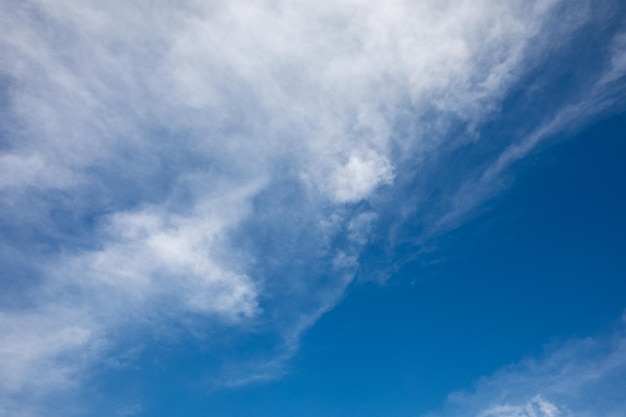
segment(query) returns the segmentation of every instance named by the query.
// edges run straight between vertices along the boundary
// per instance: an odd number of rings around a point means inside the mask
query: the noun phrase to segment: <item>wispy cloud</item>
[[[585,1],[571,7],[557,0],[424,2],[386,1],[384,6],[365,1],[292,3],[277,1],[182,2],[175,7],[169,2],[41,2],[37,4],[0,1],[1,117],[0,196],[4,277],[0,283],[11,295],[1,304],[0,379],[4,398],[57,389],[75,381],[94,364],[122,354],[135,326],[146,332],[165,332],[186,322],[189,333],[215,327],[268,332],[280,336],[275,355],[245,375],[225,378],[228,385],[280,375],[282,361],[296,351],[300,334],[337,303],[357,270],[360,251],[369,241],[382,190],[393,190],[400,176],[416,170],[451,144],[450,131],[459,124],[472,131],[495,114],[509,91],[556,44],[587,21],[589,10]],[[584,111],[561,109],[563,122],[544,126],[526,141],[505,150],[479,182],[479,190],[443,214],[456,219],[494,193],[485,191],[501,171],[571,119],[589,116],[591,106]],[[623,72],[622,37],[616,37],[612,65],[586,100],[599,101]]]
[[[443,215],[433,224],[431,233],[439,233],[459,225],[474,208],[500,191],[506,186],[507,171],[517,162],[526,157],[544,142],[561,134],[572,133],[613,107],[622,108],[625,103],[624,99],[625,87],[623,81],[626,75],[625,33],[617,33],[610,41],[605,64],[598,73],[590,77],[593,81],[579,92],[577,97],[572,102],[557,108],[551,115],[530,133],[503,149],[492,162],[480,171],[477,176],[462,183],[457,192],[452,194]]]
[[[472,390],[452,393],[442,411],[432,413],[428,416],[515,417],[586,417],[599,416],[616,417],[622,415],[626,402],[622,393],[626,377],[626,335],[624,326],[626,322],[622,321],[612,333],[572,341],[550,347],[541,359],[527,359],[515,365],[503,369],[490,376],[480,379]]]

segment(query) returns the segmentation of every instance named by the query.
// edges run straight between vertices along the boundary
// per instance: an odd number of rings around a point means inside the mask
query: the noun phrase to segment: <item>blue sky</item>
[[[68,1],[25,3],[6,0],[0,6],[0,196],[0,416],[269,416],[518,417],[623,416],[626,379],[626,251],[624,209],[626,106],[626,8],[620,1],[406,1],[284,2],[280,1],[82,2]]]

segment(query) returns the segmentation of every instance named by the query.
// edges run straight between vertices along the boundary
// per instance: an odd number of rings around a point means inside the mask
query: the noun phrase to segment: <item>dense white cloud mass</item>
[[[299,334],[339,300],[358,267],[358,257],[379,214],[375,208],[379,190],[394,189],[398,175],[419,171],[423,161],[434,160],[443,151],[477,139],[476,127],[496,113],[507,93],[563,39],[586,22],[590,13],[586,1],[570,7],[556,0],[498,2],[490,0],[458,1],[313,1],[109,2],[56,0],[33,3],[4,0],[0,2],[1,44],[0,216],[5,234],[0,243],[4,274],[1,289],[10,295],[0,303],[0,388],[8,408],[13,398],[36,397],[76,381],[93,365],[124,354],[132,328],[151,334],[167,334],[170,326],[203,333],[199,328],[259,329],[279,336],[278,358],[287,357],[297,346]],[[436,226],[454,222],[491,193],[454,194]],[[612,67],[597,79],[598,90],[624,76],[623,36],[615,39]],[[494,176],[526,151],[507,150],[484,177]],[[273,365],[230,379],[226,383],[267,378],[281,370]],[[448,133],[461,125],[464,140],[453,142]],[[537,142],[549,133],[535,133]]]
[[[493,375],[479,380],[473,392],[457,392],[450,394],[445,408],[439,412],[428,415],[432,417],[439,416],[451,417],[457,416],[470,417],[593,417],[597,416],[616,417],[623,415],[626,404],[623,394],[623,388],[626,381],[626,340],[624,326],[626,322],[622,320],[620,327],[611,334],[570,341],[547,352],[544,358],[537,360],[526,360],[516,365],[501,370]]]

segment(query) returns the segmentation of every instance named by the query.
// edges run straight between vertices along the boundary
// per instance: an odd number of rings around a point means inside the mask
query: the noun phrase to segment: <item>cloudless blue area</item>
[[[108,389],[119,397],[149,394],[156,401],[144,412],[152,416],[334,416],[403,417],[414,416],[440,406],[449,392],[470,387],[473,381],[528,356],[539,356],[547,344],[596,333],[618,319],[626,305],[626,196],[624,185],[626,177],[626,113],[597,122],[572,138],[566,138],[519,164],[513,186],[490,203],[491,209],[455,231],[430,243],[436,249],[403,266],[386,284],[356,282],[341,303],[324,317],[307,333],[287,375],[279,380],[232,389],[208,390],[199,376],[211,368],[213,359],[196,350],[175,362],[177,369],[147,362],[138,366],[122,384],[116,377],[102,394],[106,399]]]

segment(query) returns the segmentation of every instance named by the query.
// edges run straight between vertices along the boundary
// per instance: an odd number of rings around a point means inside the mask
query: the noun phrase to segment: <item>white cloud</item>
[[[484,411],[479,414],[479,417],[556,417],[561,414],[558,408],[554,404],[544,400],[538,395],[524,404],[525,405],[499,405],[493,406]]]
[[[368,205],[381,189],[393,187],[399,168],[419,169],[422,160],[436,157],[451,124],[459,122],[475,127],[494,113],[509,90],[553,42],[585,22],[586,8],[568,8],[556,0],[518,1],[388,1],[383,5],[363,0],[290,2],[277,1],[143,2],[52,1],[17,5],[7,0],[0,2],[0,47],[3,141],[0,158],[3,224],[28,237],[21,247],[9,239],[1,244],[24,257],[40,273],[16,292],[21,307],[1,311],[5,360],[0,362],[5,394],[57,386],[56,377],[71,374],[75,380],[93,363],[119,353],[120,330],[133,325],[151,329],[157,323],[197,314],[213,326],[245,326],[251,323],[283,336],[283,359],[294,353],[300,335],[339,300],[358,266],[358,257],[377,214]],[[262,379],[281,367],[277,364],[264,371],[239,381]],[[397,132],[408,120],[416,126],[409,136]],[[557,9],[563,18],[558,25],[551,18]],[[622,68],[617,54],[613,67]]]
[[[592,417],[596,416],[617,417],[623,414],[626,403],[622,392],[626,377],[626,336],[623,322],[611,334],[570,341],[559,346],[552,346],[541,359],[527,359],[515,365],[504,368],[492,375],[480,379],[472,390],[451,393],[443,409],[427,415],[433,417],[474,416],[479,417]]]
[[[18,392],[26,384],[33,385],[37,388],[53,386],[59,388],[67,387],[71,380],[68,375],[88,352],[80,352],[92,336],[93,324],[88,317],[81,316],[78,311],[65,309],[61,307],[51,307],[55,309],[25,314],[3,313],[0,317],[0,324],[3,330],[0,347],[1,387],[4,392]],[[72,360],[67,355],[76,355]]]
[[[331,194],[336,202],[353,202],[362,200],[367,197],[370,193],[380,185],[385,184],[391,184],[393,177],[390,163],[385,159],[376,154],[373,154],[363,157],[352,155],[345,164],[337,168],[331,175]]]

